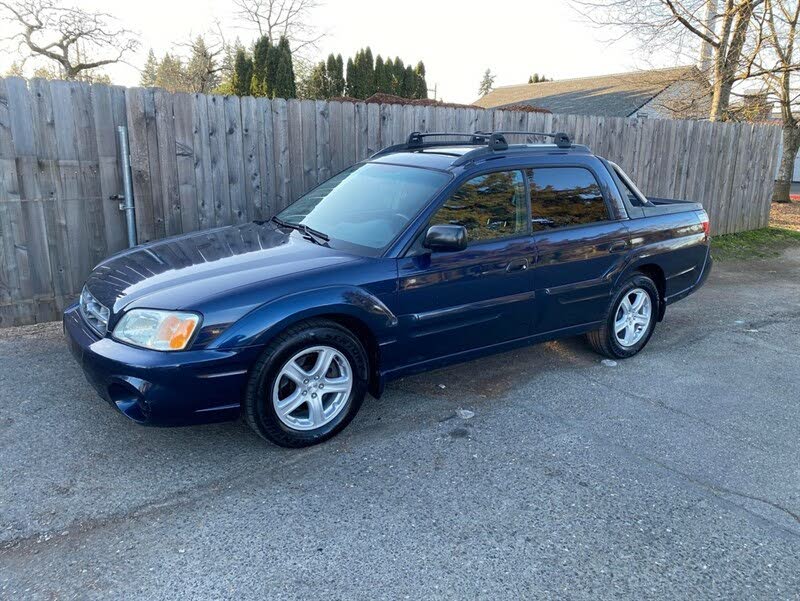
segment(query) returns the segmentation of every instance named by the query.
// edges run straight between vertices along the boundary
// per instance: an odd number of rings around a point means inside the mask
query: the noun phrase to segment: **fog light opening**
[[[151,408],[149,404],[142,396],[136,388],[124,383],[113,383],[108,388],[108,395],[117,408],[121,412],[131,419],[138,422],[146,422],[150,416]]]

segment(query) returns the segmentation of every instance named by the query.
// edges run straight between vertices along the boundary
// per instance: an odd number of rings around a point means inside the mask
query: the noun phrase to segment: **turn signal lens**
[[[194,313],[176,312],[145,309],[134,309],[125,314],[115,328],[113,334],[116,339],[136,346],[156,350],[169,351],[184,350],[191,339],[200,321],[200,316]]]

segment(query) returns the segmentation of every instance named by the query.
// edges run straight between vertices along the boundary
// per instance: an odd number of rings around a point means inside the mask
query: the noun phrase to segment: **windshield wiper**
[[[331,238],[326,234],[301,223],[288,222],[281,219],[274,215],[271,220],[280,226],[298,230],[304,234],[306,238],[318,244],[323,245],[323,241],[328,242]]]

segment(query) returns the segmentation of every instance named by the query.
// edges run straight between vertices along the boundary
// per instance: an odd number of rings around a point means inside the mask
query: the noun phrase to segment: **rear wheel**
[[[261,436],[281,446],[300,447],[312,445],[326,440],[341,431],[353,418],[363,402],[367,387],[368,359],[364,348],[350,331],[335,323],[325,320],[313,320],[294,326],[276,338],[264,352],[252,370],[244,400],[244,413],[246,421]]]
[[[636,274],[625,281],[615,292],[606,321],[600,329],[587,334],[587,338],[595,351],[606,356],[614,358],[624,358],[632,356],[639,352],[647,343],[654,330],[657,319],[660,300],[656,286],[650,278],[642,274]]]

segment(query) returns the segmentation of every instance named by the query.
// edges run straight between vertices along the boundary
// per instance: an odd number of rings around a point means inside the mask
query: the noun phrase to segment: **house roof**
[[[556,113],[563,113],[626,117],[631,115],[672,84],[682,80],[695,79],[702,75],[694,65],[671,68],[631,72],[536,83],[498,87],[473,103],[478,106],[486,108],[497,108],[514,104],[527,104],[544,108]]]

